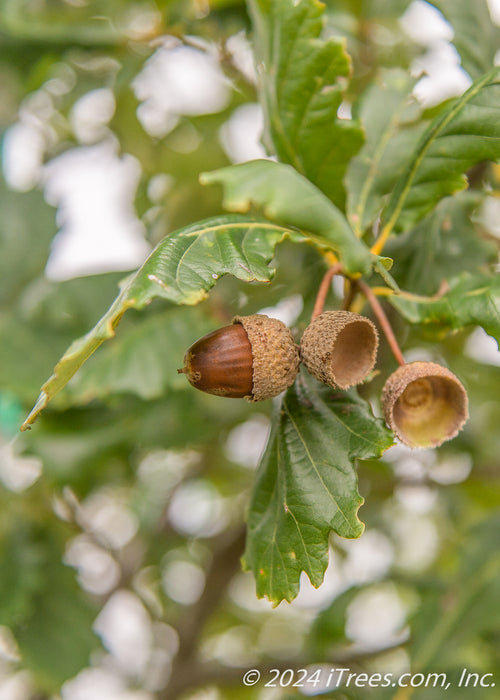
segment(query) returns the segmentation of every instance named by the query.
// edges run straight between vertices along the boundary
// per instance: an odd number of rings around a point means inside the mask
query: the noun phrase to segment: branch
[[[215,545],[212,560],[207,572],[205,588],[200,598],[181,619],[177,628],[179,640],[179,646],[177,654],[173,662],[172,671],[167,686],[158,696],[158,700],[174,700],[186,689],[199,686],[207,681],[207,671],[197,658],[197,654],[200,637],[206,622],[219,605],[234,574],[240,569],[240,558],[244,549],[246,530],[244,526],[240,526],[235,530],[224,533]],[[210,677],[215,672],[211,663]]]
[[[294,658],[283,663],[282,659],[264,663],[253,663],[243,667],[229,667],[217,662],[196,662],[192,663],[187,674],[185,684],[174,688],[169,684],[169,695],[160,695],[161,700],[167,697],[172,700],[178,697],[175,693],[179,694],[187,690],[209,685],[243,687],[243,678],[247,670],[254,669],[260,673],[259,687],[271,679],[271,669],[289,669],[296,673],[301,669],[312,669],[327,664],[332,668],[338,668],[344,666],[352,667],[367,662],[380,655],[402,647],[408,640],[406,635],[397,640],[384,646],[371,649],[349,649],[334,651],[325,658],[313,658],[307,655]]]

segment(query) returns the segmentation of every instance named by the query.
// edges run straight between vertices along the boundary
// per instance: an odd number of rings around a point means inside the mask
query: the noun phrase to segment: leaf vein
[[[288,417],[302,444],[305,453],[322,486],[333,504],[344,519],[346,523],[350,526],[349,519],[340,507],[338,503],[324,481],[308,448],[307,443],[293,418],[289,409],[285,401],[284,402],[284,407]]]

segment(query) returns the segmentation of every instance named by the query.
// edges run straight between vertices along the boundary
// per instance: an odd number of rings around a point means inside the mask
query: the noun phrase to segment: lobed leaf
[[[56,366],[53,374],[43,386],[37,402],[20,429],[27,430],[53,396],[64,386],[80,367],[104,341],[114,336],[116,327],[128,308],[142,309],[155,298],[159,297],[175,303],[193,305],[202,301],[221,275],[229,274],[248,282],[270,282],[275,272],[268,265],[274,254],[274,247],[287,235],[295,235],[292,231],[276,224],[246,217],[224,216],[206,220],[176,231],[161,241],[145,262],[142,267],[125,281],[120,293],[107,312],[87,334],[73,342]]]
[[[389,297],[390,303],[411,323],[429,324],[447,330],[458,330],[470,325],[479,325],[500,344],[500,277],[479,274],[473,275],[465,273],[451,281],[449,292],[439,297],[418,297],[413,295],[403,296],[396,295]]]
[[[372,415],[369,405],[355,394],[339,393],[318,384],[303,374],[285,396],[282,404],[275,414],[273,427],[266,451],[259,466],[248,516],[248,531],[244,565],[255,574],[258,597],[266,596],[276,605],[283,599],[290,602],[298,595],[301,571],[305,571],[315,588],[321,584],[328,562],[328,541],[331,530],[346,538],[360,537],[364,527],[356,514],[363,501],[357,490],[357,477],[354,464],[356,458],[379,457],[392,443],[392,434]]]
[[[296,2],[289,0],[249,0],[249,8],[254,30],[254,40],[257,64],[262,67],[260,74],[260,91],[266,121],[266,140],[269,147],[273,146],[279,159],[292,165],[322,190],[336,205],[343,207],[345,197],[343,179],[347,164],[363,143],[363,132],[358,123],[349,119],[339,119],[337,115],[351,68],[350,59],[344,48],[344,40],[336,38],[322,39],[324,5],[316,0],[303,0]]]
[[[348,273],[366,272],[369,268],[373,257],[367,247],[355,235],[341,211],[313,184],[288,165],[266,160],[255,160],[240,165],[230,166],[208,173],[203,173],[200,177],[202,184],[221,184],[224,189],[224,207],[231,211],[246,212],[253,205],[261,208],[266,217],[283,225],[299,228],[315,242],[321,246],[333,249],[338,255]]]
[[[476,190],[469,190],[450,197],[446,197],[412,230],[393,239],[387,251],[395,261],[394,273],[401,288],[411,290],[414,294],[431,295],[439,289],[442,281],[455,277],[457,271],[475,273],[482,267],[494,263],[498,255],[497,245],[480,237],[472,219],[474,211],[478,208],[484,199],[483,193]]]
[[[189,385],[184,376],[179,375],[176,370],[179,366],[185,351],[195,340],[214,329],[214,322],[205,309],[188,313],[183,308],[171,307],[166,312],[153,314],[140,322],[122,329],[115,342],[109,344],[91,358],[66,387],[72,402],[87,402],[96,398],[103,398],[118,392],[132,393],[147,401],[159,397],[169,390],[187,389]]]
[[[347,207],[348,219],[357,236],[362,236],[377,217],[402,174],[407,163],[408,154],[414,150],[426,126],[420,120],[420,109],[411,94],[415,81],[402,70],[386,70],[381,73],[378,82],[371,85],[363,96],[357,109],[357,115],[363,124],[366,134],[366,141],[360,151],[350,162],[346,173]]]
[[[392,231],[406,230],[415,224],[445,196],[463,189],[467,186],[466,170],[479,163],[488,160],[496,161],[500,156],[500,69],[496,68],[476,82],[432,122],[413,154],[404,174],[399,180],[383,213],[381,240],[385,239]]]

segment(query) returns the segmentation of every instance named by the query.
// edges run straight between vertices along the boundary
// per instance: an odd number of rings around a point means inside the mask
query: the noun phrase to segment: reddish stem
[[[397,362],[402,366],[406,364],[405,360],[388,319],[380,303],[370,287],[366,283],[361,280],[357,280],[357,284],[363,293],[373,310],[385,335],[392,352]]]
[[[323,311],[325,303],[333,277],[341,271],[342,267],[341,263],[336,263],[326,272],[321,282],[316,298],[311,318],[311,322],[320,315]]]

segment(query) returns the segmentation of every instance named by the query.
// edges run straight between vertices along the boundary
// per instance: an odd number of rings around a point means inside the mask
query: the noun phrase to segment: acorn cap
[[[468,418],[468,400],[466,390],[456,376],[448,369],[432,362],[418,361],[401,366],[388,378],[382,393],[382,405],[386,421],[402,442],[411,447],[436,447],[456,436]]]
[[[246,397],[251,401],[259,401],[274,397],[292,385],[297,375],[300,361],[298,348],[289,329],[280,320],[261,314],[255,314],[248,316],[237,316],[232,320],[232,324],[241,324],[246,332],[252,349],[253,365],[252,391],[250,396]]]
[[[346,389],[362,382],[375,365],[378,343],[378,334],[376,328],[370,319],[353,312],[339,310],[324,312],[311,322],[304,332],[301,342],[300,351],[302,361],[310,373],[318,380],[335,388]]]

